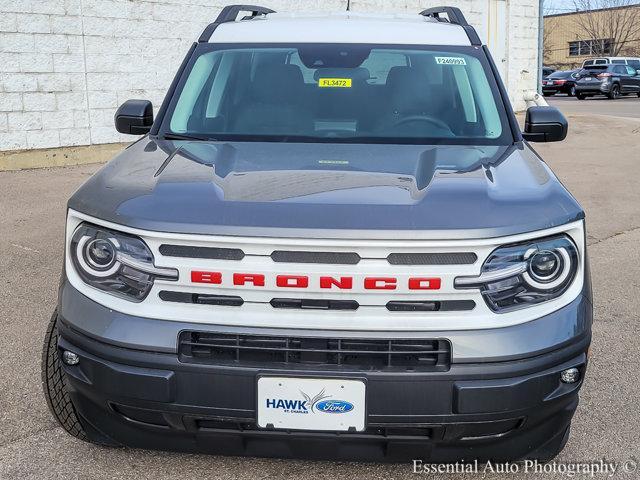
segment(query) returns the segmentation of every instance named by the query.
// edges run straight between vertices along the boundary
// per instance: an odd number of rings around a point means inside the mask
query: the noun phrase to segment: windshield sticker
[[[319,78],[318,81],[318,86],[322,88],[352,88],[352,79],[348,78]]]
[[[318,163],[324,165],[348,165],[350,161],[342,160],[319,160]]]
[[[460,57],[435,57],[437,65],[455,65],[466,66],[466,62],[464,58]]]

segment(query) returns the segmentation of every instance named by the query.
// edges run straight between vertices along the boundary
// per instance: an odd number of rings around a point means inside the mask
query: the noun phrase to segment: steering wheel
[[[424,115],[409,115],[411,116],[404,117],[397,120],[393,123],[392,127],[396,127],[412,122],[426,122],[451,132],[450,127],[444,122],[436,118]]]

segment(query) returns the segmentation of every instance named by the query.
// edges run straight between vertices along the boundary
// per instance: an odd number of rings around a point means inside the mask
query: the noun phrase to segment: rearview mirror
[[[524,139],[531,142],[548,142],[561,141],[565,139],[568,131],[568,123],[565,117],[557,108],[549,106],[534,106],[527,109],[523,135]]]
[[[141,135],[145,134],[149,132],[153,123],[153,107],[151,102],[147,100],[127,100],[117,110],[114,118],[115,122],[115,126],[117,131],[124,134]]]

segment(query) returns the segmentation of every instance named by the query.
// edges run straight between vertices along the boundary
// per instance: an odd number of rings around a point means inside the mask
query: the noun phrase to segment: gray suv
[[[576,97],[580,100],[596,95],[605,95],[610,99],[616,99],[623,95],[633,94],[640,97],[640,70],[636,70],[633,66],[626,65],[609,64],[611,65],[595,65],[586,67],[579,72],[575,84]]]
[[[456,7],[437,7],[413,15],[337,14],[277,14],[263,6],[227,6],[190,49],[155,118],[149,101],[130,100],[115,113],[117,131],[143,136],[96,173],[68,200],[65,259],[58,300],[43,348],[43,381],[46,398],[56,419],[72,436],[103,445],[264,456],[378,460],[424,459],[428,461],[550,459],[565,446],[586,370],[591,333],[592,307],[583,210],[528,143],[564,140],[568,123],[555,107],[531,107],[521,133],[490,52]]]

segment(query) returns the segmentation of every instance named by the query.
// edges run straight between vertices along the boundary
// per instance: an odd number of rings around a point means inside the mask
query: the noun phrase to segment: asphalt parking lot
[[[98,168],[97,165],[0,173],[0,308],[3,330],[0,340],[2,365],[0,399],[0,479],[146,479],[237,478],[390,479],[414,477],[411,464],[389,465],[272,460],[190,455],[97,447],[73,439],[56,426],[45,405],[40,386],[40,350],[46,326],[55,302],[57,284],[62,260],[65,201],[75,188]],[[640,99],[626,99],[613,102],[590,100],[582,102],[558,97],[549,100],[567,113],[572,127],[566,142],[536,147],[587,211],[591,263],[595,293],[595,325],[590,367],[569,443],[557,462],[608,462],[640,462],[640,320],[640,187]],[[567,474],[520,473],[511,478],[567,478]],[[491,474],[436,476],[440,478],[505,478],[505,474]],[[640,478],[640,471],[629,475],[619,470],[615,478]],[[429,473],[422,478],[437,478]]]
[[[575,114],[605,116],[612,116],[628,118],[640,118],[640,99],[635,95],[624,96],[614,101],[610,101],[607,97],[601,96],[587,98],[579,102],[576,98],[558,94],[551,97],[545,97],[548,102],[562,109],[565,114]]]

